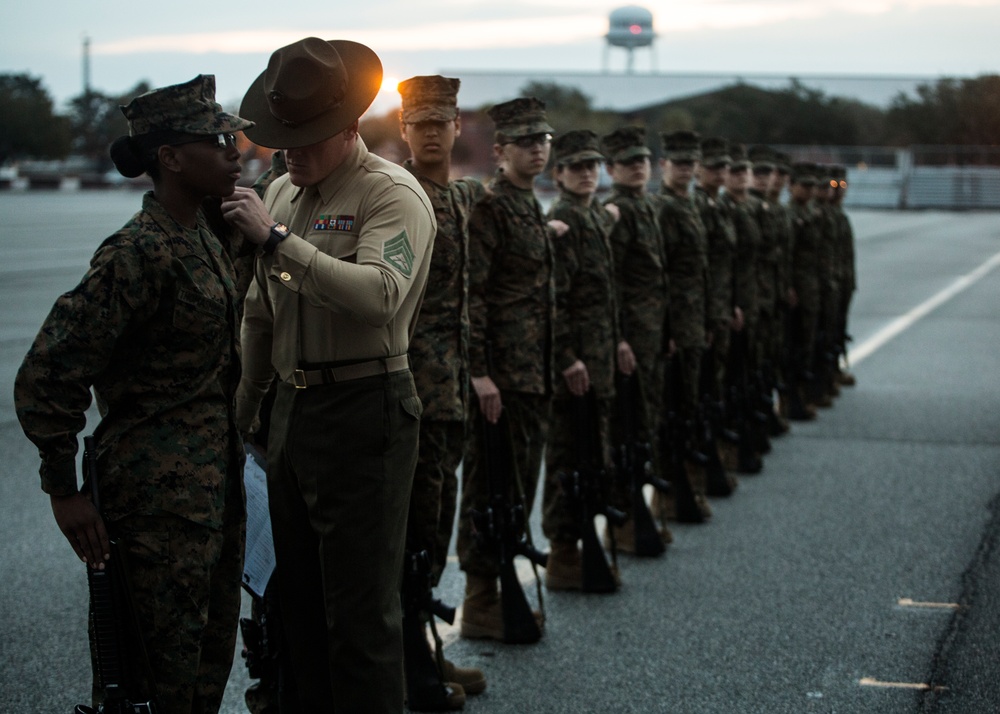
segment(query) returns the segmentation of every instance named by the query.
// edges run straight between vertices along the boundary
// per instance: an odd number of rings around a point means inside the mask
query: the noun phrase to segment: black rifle
[[[401,593],[403,617],[402,622],[405,676],[408,709],[412,711],[444,711],[450,709],[449,699],[452,692],[442,679],[443,663],[442,643],[433,624],[435,615],[449,624],[454,624],[455,610],[432,596],[431,558],[425,549],[417,552],[407,551],[404,556],[404,568]],[[436,646],[436,652],[433,656],[427,642],[426,627],[429,623]]]
[[[585,395],[571,395],[573,416],[572,420],[574,444],[574,469],[571,473],[559,475],[562,488],[575,512],[582,543],[581,563],[582,569],[581,591],[603,593],[615,591],[619,584],[606,558],[596,531],[595,517],[602,514],[607,520],[608,528],[623,525],[628,518],[625,514],[608,503],[606,488],[608,476],[604,466],[602,443],[598,421],[596,396],[591,388]]]
[[[616,389],[619,429],[621,433],[621,440],[614,453],[618,476],[625,481],[628,490],[634,533],[634,555],[639,556],[657,556],[665,552],[665,546],[645,498],[644,488],[647,483],[664,495],[670,491],[670,483],[653,473],[652,456],[652,447],[648,439],[641,438],[640,431],[642,404],[638,374],[625,375],[618,372]]]
[[[478,435],[487,482],[488,502],[484,511],[469,510],[477,540],[482,549],[493,554],[498,564],[501,589],[501,604],[503,623],[503,642],[515,644],[528,644],[536,642],[542,637],[542,631],[527,600],[516,571],[514,558],[519,555],[526,557],[535,566],[546,567],[547,555],[532,547],[527,534],[528,526],[524,506],[519,496],[514,495],[516,472],[509,421],[505,411],[501,410],[497,423],[490,423],[481,412],[477,423]],[[487,344],[486,351],[488,372],[491,377],[494,373],[491,344]]]
[[[729,404],[732,411],[732,419],[738,433],[737,450],[737,469],[740,473],[749,474],[759,473],[762,468],[762,461],[756,452],[760,444],[760,434],[766,421],[766,415],[757,409],[756,391],[752,385],[749,362],[749,341],[746,328],[734,334],[730,357]]]
[[[676,354],[667,358],[666,371],[664,381],[664,403],[665,417],[662,422],[661,444],[663,453],[667,456],[667,471],[674,495],[676,517],[679,522],[694,523],[703,523],[706,519],[697,503],[684,463],[690,426],[682,410],[680,392],[683,382],[683,374],[680,355]]]
[[[94,655],[97,681],[102,692],[101,703],[95,708],[82,704],[75,707],[74,714],[153,714],[157,712],[155,687],[137,619],[125,568],[124,551],[116,540],[111,539],[109,560],[105,561],[103,571],[88,566],[87,571],[90,600],[90,615],[94,636]],[[99,494],[96,446],[94,437],[88,435],[84,440],[84,470],[90,481],[93,505],[100,515],[101,509]]]
[[[725,497],[732,495],[734,488],[728,477],[719,455],[717,440],[731,436],[723,430],[724,406],[718,398],[715,373],[715,355],[714,348],[709,348],[703,353],[701,375],[701,401],[697,421],[699,427],[699,435],[702,445],[699,451],[704,457],[702,465],[706,473],[706,490],[708,496]]]

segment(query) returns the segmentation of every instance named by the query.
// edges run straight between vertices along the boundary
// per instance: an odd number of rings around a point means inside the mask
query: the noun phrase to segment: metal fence
[[[881,147],[818,147],[784,146],[785,150],[796,160],[841,164],[847,166],[849,190],[845,198],[845,206],[863,208],[971,210],[976,209],[1000,209],[1000,147],[984,146],[915,146],[904,149]]]

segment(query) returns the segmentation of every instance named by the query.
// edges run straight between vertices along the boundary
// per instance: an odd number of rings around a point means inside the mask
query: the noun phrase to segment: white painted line
[[[897,604],[902,607],[941,609],[959,609],[961,605],[955,603],[916,601],[910,598],[899,598]]]
[[[864,686],[887,688],[897,688],[923,690],[931,690],[932,686],[926,683],[894,682],[882,681],[869,677],[865,677],[859,680],[859,685]],[[944,691],[946,687],[939,686],[933,688],[936,691]]]
[[[849,350],[848,361],[852,366],[859,363],[932,311],[974,284],[1000,265],[1000,253],[997,253],[968,274],[960,277],[947,287],[927,300],[891,322],[861,344],[856,348]]]

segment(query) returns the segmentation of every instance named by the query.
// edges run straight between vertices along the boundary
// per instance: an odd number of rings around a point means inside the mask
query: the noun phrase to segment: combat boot
[[[462,637],[473,639],[488,638],[502,641],[504,632],[501,602],[496,577],[486,577],[466,574],[466,591],[462,609],[462,617],[460,631]]]
[[[804,397],[802,387],[792,389],[789,399],[789,408],[788,419],[796,421],[806,421],[813,420],[817,417],[815,407],[806,403]]]
[[[719,449],[720,461],[727,472],[737,471],[738,466],[738,448],[736,444],[726,440],[719,440]]]
[[[694,499],[703,517],[707,519],[712,516],[713,512],[706,495],[707,491],[707,475],[704,466],[690,462],[687,465],[687,470],[689,481],[694,492]]]
[[[450,660],[444,659],[444,664],[442,672],[442,679],[447,682],[459,684],[467,695],[477,695],[486,690],[487,682],[483,671],[477,668],[467,667],[460,667],[451,662]]]
[[[580,554],[576,541],[558,541],[552,540],[546,568],[545,581],[546,588],[550,590],[580,590],[582,586],[582,566]]]
[[[611,533],[614,537],[614,548],[619,552],[632,555],[635,554],[635,529],[634,520],[630,518],[623,526],[615,526],[609,525],[609,528],[605,530],[604,543],[605,550],[612,551],[612,544]]]

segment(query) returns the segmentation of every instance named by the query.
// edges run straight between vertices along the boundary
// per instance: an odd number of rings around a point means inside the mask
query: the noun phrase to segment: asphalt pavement
[[[1000,689],[996,675],[1000,626],[1000,498],[1000,320],[1000,273],[988,261],[1000,252],[1000,216],[993,214],[854,212],[860,276],[851,322],[858,386],[849,389],[813,423],[796,423],[791,434],[775,440],[761,475],[743,477],[733,497],[713,500],[714,517],[707,525],[674,525],[675,541],[661,559],[620,558],[623,588],[613,596],[545,592],[546,634],[540,643],[526,647],[460,639],[454,628],[443,627],[450,660],[485,669],[490,686],[465,706],[471,714],[500,712],[855,713],[939,712],[973,714],[1000,711]],[[138,196],[50,209],[52,202],[0,195],[0,208],[10,220],[0,230],[0,301],[7,307],[0,316],[0,517],[4,546],[0,553],[0,688],[11,711],[68,712],[89,693],[85,573],[56,528],[37,482],[37,455],[16,424],[10,395],[13,373],[56,294],[76,283],[94,246],[138,207]],[[247,673],[237,658],[223,712],[241,712]],[[450,566],[438,593],[444,601],[460,605],[463,580],[456,566]],[[526,591],[537,601],[529,573]]]

